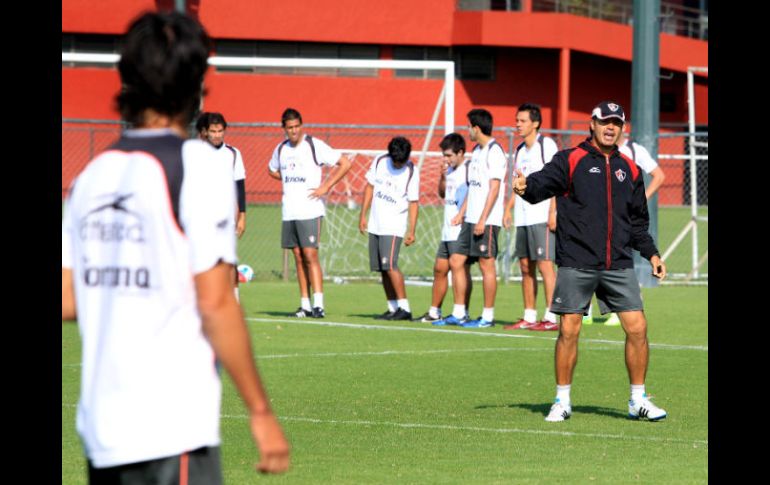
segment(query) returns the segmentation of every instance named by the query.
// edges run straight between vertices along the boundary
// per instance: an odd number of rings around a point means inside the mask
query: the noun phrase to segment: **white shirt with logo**
[[[77,412],[77,427],[89,459],[99,468],[172,456],[203,446],[217,446],[220,442],[219,430],[221,385],[214,363],[215,355],[201,328],[201,319],[197,306],[193,276],[213,268],[219,262],[236,263],[232,202],[235,196],[233,180],[211,161],[215,151],[206,141],[188,140],[181,145],[183,174],[178,200],[179,224],[175,217],[164,170],[158,159],[146,152],[109,150],[94,158],[77,178],[67,201],[62,222],[62,267],[72,269],[76,299],[78,324],[82,340],[81,392]],[[146,136],[159,130],[128,130],[123,136]]]
[[[632,154],[628,138],[625,138],[622,145],[619,147],[619,151],[629,158],[634,160],[637,166],[638,166],[648,174],[655,170],[658,166],[658,164],[651,156],[648,150],[640,144],[633,142],[634,153]]]
[[[495,179],[500,180],[500,187],[497,198],[486,220],[485,225],[502,226],[503,202],[505,190],[505,179],[507,160],[502,147],[491,138],[485,147],[478,145],[473,149],[469,169],[468,203],[464,222],[475,224],[478,222],[485,206],[489,192],[490,180]]]
[[[453,226],[451,223],[452,219],[459,213],[460,207],[457,203],[456,198],[458,187],[462,185],[466,185],[466,178],[470,161],[466,160],[455,169],[448,169],[450,170],[446,177],[444,213],[444,221],[442,229],[442,241],[456,241],[462,228],[461,224]]]
[[[323,201],[319,199],[311,199],[307,196],[322,184],[322,165],[332,166],[338,163],[342,154],[333,149],[323,141],[314,137],[312,139],[318,164],[314,159],[310,145],[304,135],[302,140],[294,147],[287,140],[278,145],[273,152],[269,165],[269,170],[276,172],[280,171],[283,191],[282,204],[282,220],[304,220],[317,218],[325,215],[325,206]],[[280,150],[280,161],[278,158]]]
[[[366,174],[366,181],[373,186],[373,197],[367,230],[370,234],[403,237],[407,231],[409,202],[419,201],[419,192],[420,180],[419,171],[410,160],[397,170],[388,155],[375,158]],[[413,168],[409,168],[410,163]]]
[[[232,176],[233,181],[245,180],[245,168],[242,155],[239,149],[225,143],[223,143],[218,147],[213,147],[216,153],[216,157],[217,161],[228,167]]]
[[[558,148],[553,138],[538,135],[537,139],[529,149],[525,143],[515,156],[513,171],[520,170],[525,177],[542,169],[546,163],[550,162]],[[518,195],[514,194],[516,198],[514,205],[514,223],[516,227],[547,223],[551,200],[547,199],[535,204],[531,204]],[[543,142],[542,153],[540,143]],[[545,155],[545,161],[541,158]]]

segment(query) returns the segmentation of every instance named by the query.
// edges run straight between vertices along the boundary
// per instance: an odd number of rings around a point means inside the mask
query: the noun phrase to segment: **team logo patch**
[[[612,112],[616,112],[617,111],[619,107],[618,105],[613,103],[609,103],[607,106]]]
[[[543,249],[542,247],[538,247],[536,252],[537,252],[538,255],[542,255],[543,253]]]
[[[312,243],[316,242],[315,241],[315,237],[314,235],[310,235],[309,237],[309,241]]]
[[[485,251],[487,248],[487,246],[485,245],[480,245],[479,247],[480,251]]]
[[[388,260],[388,258],[386,257],[382,257],[382,263],[383,265],[387,264]]]
[[[597,167],[592,167],[589,171],[589,173],[601,173],[600,169]]]
[[[622,182],[625,180],[626,176],[625,172],[621,169],[617,169],[619,170],[615,171],[616,178],[621,182]]]

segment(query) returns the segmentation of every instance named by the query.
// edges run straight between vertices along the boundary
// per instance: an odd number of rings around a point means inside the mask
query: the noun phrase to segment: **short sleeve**
[[[72,213],[71,202],[70,204],[72,191],[70,191],[70,197],[65,202],[64,212],[62,222],[62,268],[73,268],[73,257],[72,252],[73,248],[72,244],[73,232]]]
[[[415,166],[414,172],[407,188],[407,198],[410,202],[419,201],[420,175],[419,169]]]
[[[543,137],[544,147],[543,145],[544,155],[545,159],[543,160],[544,164],[550,162],[555,154],[559,151],[555,141],[549,137]]]
[[[282,144],[279,144],[274,150],[268,166],[269,170],[273,172],[280,172],[279,149]]]
[[[376,175],[376,167],[377,161],[380,157],[375,157],[370,166],[370,167],[365,176],[367,181],[370,185],[375,185]]]
[[[489,178],[502,180],[505,178],[507,161],[502,147],[496,144],[489,148],[488,157]]]
[[[235,158],[234,173],[234,181],[245,180],[246,176],[245,168],[243,158],[240,150],[234,148],[236,156]]]
[[[332,166],[337,164],[341,157],[341,152],[333,149],[326,143],[323,141],[314,137],[313,137],[316,152],[316,156],[321,165],[325,165]]]
[[[232,264],[236,263],[234,215],[235,186],[230,178],[229,172],[217,164],[207,163],[211,158],[210,148],[194,140],[185,143],[183,147],[184,177],[180,194],[180,221],[190,244],[190,263],[193,274],[198,274],[209,270],[221,261]]]
[[[655,170],[658,166],[658,164],[651,156],[647,149],[638,143],[634,143],[635,157],[635,163],[643,170],[648,174]]]

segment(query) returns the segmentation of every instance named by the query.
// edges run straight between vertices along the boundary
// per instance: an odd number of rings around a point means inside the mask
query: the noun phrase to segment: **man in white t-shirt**
[[[449,258],[451,254],[457,252],[457,238],[461,229],[460,225],[452,225],[452,220],[459,214],[467,192],[468,186],[469,160],[465,159],[466,146],[465,141],[459,133],[450,133],[443,138],[439,145],[442,152],[443,164],[438,186],[438,195],[444,199],[444,221],[442,226],[441,237],[435,258],[431,305],[428,311],[418,319],[425,324],[443,321],[441,307],[448,288]],[[470,277],[470,258],[466,263],[466,279],[467,285],[465,301],[469,302],[472,289],[472,281]]]
[[[411,320],[412,316],[405,288],[403,275],[398,266],[398,259],[401,242],[410,247],[415,241],[415,232],[419,207],[419,194],[420,180],[419,171],[409,159],[412,144],[405,138],[400,136],[392,138],[388,145],[388,153],[375,158],[366,174],[367,183],[364,194],[359,221],[359,231],[363,234],[369,233],[370,269],[381,273],[381,277],[388,308],[386,312],[375,318],[389,320]],[[367,223],[367,215],[371,206],[371,213]]]
[[[82,341],[81,385],[77,413],[77,429],[85,449],[89,483],[161,483],[222,484],[219,453],[221,385],[215,359],[228,371],[247,408],[252,435],[260,450],[259,471],[282,472],[289,466],[289,445],[273,412],[254,362],[248,330],[231,288],[230,272],[236,258],[233,216],[234,185],[227,173],[210,162],[215,150],[201,140],[187,140],[186,129],[200,100],[210,43],[208,35],[197,22],[180,13],[146,13],[133,22],[123,40],[118,68],[122,89],[117,101],[123,119],[136,128],[124,131],[114,145],[94,158],[76,178],[66,202],[62,222],[62,321],[77,319]]]
[[[522,288],[524,307],[524,315],[518,322],[504,326],[504,329],[526,329],[542,331],[554,331],[558,329],[556,315],[549,311],[555,285],[556,275],[553,263],[555,255],[556,205],[555,197],[532,205],[513,192],[505,207],[503,223],[506,228],[511,226],[511,209],[515,210],[513,220],[516,228],[516,238],[514,256],[519,258],[522,280]],[[549,162],[558,149],[554,140],[539,133],[542,121],[542,115],[538,104],[524,103],[518,109],[516,120],[518,134],[524,139],[516,149],[514,157],[514,170],[519,169],[526,175],[539,171]],[[543,277],[546,306],[543,321],[537,322],[537,269]]]
[[[351,168],[350,160],[319,139],[304,134],[301,114],[293,108],[286,108],[281,118],[283,129],[287,138],[276,146],[268,166],[268,175],[282,181],[282,248],[291,249],[294,255],[300,294],[300,306],[294,315],[298,317],[324,318],[323,275],[318,256],[322,220],[325,214],[325,205],[322,199],[336,183],[340,181]],[[324,182],[322,166],[336,167]],[[311,308],[310,301],[311,286],[314,300]]]
[[[504,181],[507,165],[507,160],[503,148],[492,138],[493,119],[491,113],[484,109],[472,109],[468,114],[470,140],[477,143],[473,150],[469,167],[469,181],[468,194],[461,209],[464,214],[462,227],[458,237],[458,251],[450,256],[450,267],[452,272],[455,307],[451,315],[435,324],[442,325],[460,325],[466,327],[481,328],[494,326],[494,307],[497,285],[496,273],[497,239],[502,222],[504,189]],[[465,264],[469,257],[477,257],[482,274],[484,295],[483,314],[475,320],[468,320],[465,315],[467,302],[465,298],[467,278]],[[459,224],[461,219],[457,216],[453,222]]]
[[[650,184],[646,187],[645,194],[648,201],[657,191],[663,183],[665,179],[665,174],[658,164],[651,156],[648,150],[628,136],[628,128],[625,124],[623,128],[622,140],[619,144],[619,152],[629,158],[646,173],[651,176]],[[612,326],[620,326],[621,322],[616,312],[612,312],[603,325]],[[590,305],[586,315],[583,318],[582,323],[588,325],[593,324],[592,305]]]
[[[214,162],[225,169],[234,181],[236,190],[236,206],[234,211],[236,236],[240,239],[244,233],[246,228],[245,166],[240,150],[224,141],[227,123],[223,115],[217,112],[204,112],[199,117],[200,123],[196,123],[200,135],[215,148]],[[236,299],[239,299],[239,281],[237,272],[234,267],[232,276],[235,288]]]

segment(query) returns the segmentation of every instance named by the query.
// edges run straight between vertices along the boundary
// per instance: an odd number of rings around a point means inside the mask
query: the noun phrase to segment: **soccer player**
[[[275,147],[268,168],[268,175],[282,181],[282,248],[293,250],[300,293],[300,306],[295,313],[296,317],[324,318],[323,276],[318,254],[322,220],[325,214],[325,206],[322,197],[327,194],[336,183],[340,181],[351,168],[351,162],[347,157],[334,150],[322,140],[304,134],[301,114],[293,108],[286,108],[281,117],[283,129],[287,138]],[[322,184],[322,169],[323,165],[336,167]],[[313,306],[309,305],[311,286],[313,293]]]
[[[467,194],[469,161],[465,160],[466,143],[462,136],[456,133],[450,133],[445,136],[440,143],[444,166],[440,176],[438,187],[438,195],[445,199],[444,210],[444,219],[441,235],[434,266],[434,279],[432,287],[432,299],[430,308],[419,320],[424,323],[435,322],[442,320],[441,307],[448,288],[449,256],[457,251],[457,239],[461,226],[452,222],[458,215],[463,216],[460,212],[460,208],[465,207],[463,203]],[[469,302],[472,289],[472,281],[470,277],[470,258],[466,263],[466,290],[465,301]]]
[[[654,421],[666,418],[667,412],[652,403],[646,393],[645,382],[649,359],[647,328],[639,286],[633,266],[632,249],[636,249],[651,263],[654,277],[664,279],[666,268],[648,231],[649,218],[643,178],[635,163],[620,154],[617,146],[625,120],[623,108],[614,102],[602,102],[593,109],[590,124],[592,135],[576,147],[558,152],[541,171],[525,176],[519,169],[513,183],[515,192],[531,204],[565,193],[559,200],[556,262],[559,266],[551,311],[561,316],[555,352],[556,382],[556,398],[545,420],[551,422],[558,422],[570,418],[572,411],[570,393],[574,369],[577,361],[577,344],[583,316],[594,292],[609,310],[617,312],[626,335],[625,360],[631,386],[628,404],[628,416],[635,419],[644,418]]]
[[[207,132],[208,120],[209,112],[203,112],[199,114],[195,124],[196,132],[199,139],[207,141]]]
[[[458,236],[458,252],[450,255],[449,263],[453,276],[453,290],[455,305],[453,313],[444,319],[433,323],[437,325],[460,325],[464,327],[481,328],[494,326],[494,305],[497,286],[495,261],[497,254],[497,238],[502,221],[504,188],[504,179],[507,165],[504,151],[492,136],[493,118],[490,112],[484,109],[473,109],[466,114],[469,122],[469,138],[477,143],[473,150],[469,167],[469,183],[468,194],[463,204],[468,207],[460,209],[465,213],[463,226]],[[465,299],[467,278],[465,264],[469,257],[477,257],[482,274],[484,295],[483,315],[474,320],[468,320],[465,315],[467,302]]]
[[[235,259],[235,232],[232,221],[234,185],[225,172],[210,162],[215,151],[201,140],[188,140],[186,131],[200,99],[210,45],[209,37],[197,22],[180,13],[146,13],[134,21],[124,37],[118,69],[122,83],[118,103],[122,118],[132,125],[115,144],[92,160],[74,182],[65,206],[62,224],[62,320],[77,319],[82,340],[81,386],[77,412],[77,428],[86,452],[89,483],[171,483],[222,484],[219,452],[221,383],[214,364],[216,358],[225,368],[246,405],[251,433],[261,453],[260,472],[283,472],[289,467],[289,445],[273,412],[256,367],[242,313],[231,289],[230,272]]]
[[[517,323],[504,326],[504,329],[526,329],[544,331],[557,330],[556,315],[549,311],[556,277],[553,261],[555,255],[556,205],[555,198],[535,204],[530,204],[516,194],[512,194],[505,207],[503,222],[506,229],[511,226],[511,209],[514,209],[514,221],[516,228],[516,242],[514,256],[519,258],[522,280],[522,288],[524,307],[524,315]],[[554,140],[539,133],[542,121],[542,116],[539,106],[526,102],[519,107],[516,117],[517,131],[524,140],[516,149],[514,157],[514,168],[520,168],[525,175],[541,170],[545,164],[549,162],[558,149]],[[537,269],[542,274],[546,305],[542,322],[537,321]]]
[[[235,184],[237,195],[237,207],[234,211],[236,235],[240,239],[244,233],[246,226],[245,167],[240,150],[224,142],[225,132],[227,128],[227,123],[223,115],[217,112],[206,112],[201,114],[196,125],[200,137],[205,135],[205,139],[215,148],[216,153],[214,161],[218,166],[225,167]],[[234,266],[233,271],[233,277],[236,299],[239,299],[239,283],[238,274]]]
[[[398,266],[398,259],[401,242],[410,247],[415,241],[415,232],[419,207],[419,192],[420,180],[419,171],[409,159],[412,144],[405,138],[400,136],[392,138],[388,145],[388,153],[375,158],[366,174],[367,185],[365,189],[359,222],[360,234],[369,234],[370,269],[381,273],[381,277],[388,308],[386,312],[375,318],[389,320],[411,320],[412,316],[406,293],[403,276]],[[371,214],[367,223],[367,214],[371,206]]]

